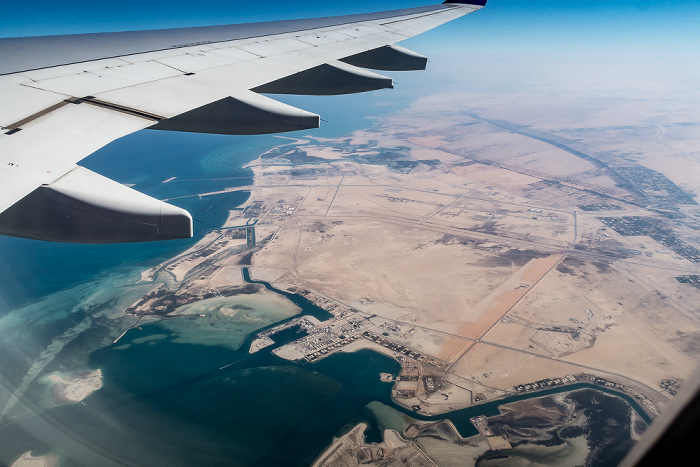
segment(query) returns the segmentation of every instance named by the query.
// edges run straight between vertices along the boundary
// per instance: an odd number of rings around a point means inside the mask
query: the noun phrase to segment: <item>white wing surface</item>
[[[366,70],[424,70],[426,58],[394,44],[484,7],[486,1],[476,0],[371,14],[239,25],[150,31],[7,39],[0,40],[0,234],[55,241],[95,243],[143,241],[188,237],[192,235],[192,219],[186,211],[149,197],[76,165],[79,161],[114,140],[143,128],[225,134],[259,134],[317,128],[320,117],[265,97],[261,93],[311,94],[322,95],[354,93],[392,87],[391,78]]]

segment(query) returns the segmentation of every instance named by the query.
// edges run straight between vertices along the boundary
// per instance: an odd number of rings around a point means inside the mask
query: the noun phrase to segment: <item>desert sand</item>
[[[660,387],[665,379],[685,380],[693,371],[700,349],[699,289],[677,281],[676,276],[699,274],[699,265],[648,236],[627,236],[606,227],[599,217],[658,216],[643,203],[653,205],[657,192],[624,186],[632,168],[648,178],[657,169],[683,189],[692,182],[675,168],[688,158],[670,148],[693,149],[687,142],[700,140],[699,134],[667,126],[661,137],[640,125],[633,145],[644,154],[625,162],[628,172],[613,172],[604,167],[621,163],[611,154],[624,149],[627,140],[615,139],[614,125],[625,125],[624,103],[586,104],[584,116],[564,113],[553,119],[534,103],[529,113],[513,114],[507,106],[485,106],[488,96],[467,94],[459,97],[436,96],[419,101],[411,109],[342,140],[308,140],[297,145],[309,154],[327,160],[307,171],[303,162],[287,163],[281,158],[255,161],[255,187],[247,206],[256,206],[256,218],[276,234],[252,258],[251,272],[283,288],[303,289],[333,300],[339,306],[367,313],[397,325],[414,327],[410,337],[390,336],[396,342],[450,364],[443,376],[471,384],[469,389],[490,399],[511,393],[517,385],[579,373],[594,374],[626,386],[663,406],[671,395]],[[700,215],[700,207],[680,204],[675,208],[692,216],[686,221],[666,224],[681,242],[699,247],[692,214]],[[659,110],[640,102],[632,106],[643,118],[653,118]],[[391,356],[389,350],[360,339],[341,351],[374,347]],[[538,115],[536,126],[519,124]],[[700,153],[691,165],[700,170]],[[667,171],[656,161],[669,160]]]

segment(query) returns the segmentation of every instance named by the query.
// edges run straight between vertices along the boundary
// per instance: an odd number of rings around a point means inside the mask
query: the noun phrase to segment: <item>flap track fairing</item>
[[[125,243],[187,238],[192,237],[192,218],[188,212],[180,208],[155,199],[79,166],[50,185],[41,186],[0,215],[0,234],[49,241],[69,243]]]
[[[163,120],[149,128],[159,130],[231,135],[253,135],[286,132],[318,128],[320,124],[320,116],[285,104],[255,93],[248,91],[206,105],[177,116]]]
[[[393,79],[338,61],[321,65],[263,85],[252,90],[260,93],[279,94],[312,95],[338,95],[358,93],[393,88]]]
[[[355,66],[377,70],[388,71],[416,71],[425,70],[427,65],[428,58],[403,47],[396,45],[387,45],[341,59],[341,61]]]

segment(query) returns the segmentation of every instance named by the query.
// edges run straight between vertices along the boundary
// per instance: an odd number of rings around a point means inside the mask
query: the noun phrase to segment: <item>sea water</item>
[[[198,345],[182,341],[182,333],[166,324],[152,323],[130,331],[116,344],[112,344],[113,310],[122,310],[148,291],[149,284],[135,285],[141,272],[190,247],[209,229],[221,226],[230,209],[242,204],[250,196],[244,191],[204,197],[195,195],[252,183],[252,172],[243,166],[271,148],[286,141],[272,136],[240,137],[145,131],[118,140],[82,161],[81,165],[140,191],[189,210],[196,220],[194,239],[154,243],[115,245],[73,245],[0,237],[0,353],[0,402],[7,408],[13,392],[21,397],[0,420],[0,462],[8,462],[30,449],[37,454],[57,449],[64,457],[66,465],[110,465],[113,459],[135,465],[278,465],[273,453],[283,456],[293,464],[304,465],[347,425],[366,418],[364,406],[375,399],[388,401],[391,386],[379,381],[379,372],[398,372],[398,363],[370,352],[332,357],[322,364],[299,366],[279,359],[267,351],[251,357],[245,345]],[[317,99],[288,97],[287,102],[319,113],[335,115],[321,130],[307,133],[324,138],[343,136],[373,124],[365,116],[382,116],[406,106],[408,102],[372,93],[362,96]],[[105,385],[82,403],[57,407],[45,407],[35,384],[45,373],[82,368],[101,368]],[[307,308],[301,312],[320,313]]]

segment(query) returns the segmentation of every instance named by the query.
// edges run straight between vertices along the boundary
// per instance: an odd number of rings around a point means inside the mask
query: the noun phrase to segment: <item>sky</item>
[[[661,98],[691,96],[700,101],[700,0],[490,0],[484,9],[400,44],[430,57],[429,73],[394,76],[399,85],[432,87],[446,91],[497,92],[536,92],[585,93],[601,97],[616,96]],[[16,2],[0,13],[0,37],[10,37],[186,27],[340,15],[429,5],[431,0],[299,0],[234,1],[211,0],[130,0],[96,2],[83,0],[38,0],[31,2]]]
[[[636,74],[638,66],[642,75],[652,72],[658,75],[656,80],[674,79],[680,74],[691,80],[700,75],[700,0],[528,0],[489,0],[485,9],[401,44],[430,56],[436,62],[450,64],[453,71],[460,70],[465,64],[478,63],[484,68],[484,75],[492,82],[517,79],[517,69],[525,80],[537,81],[566,69],[578,75]],[[338,15],[430,5],[430,0],[333,1],[309,0],[268,0],[264,2],[207,0],[129,0],[96,2],[83,0],[50,1],[38,0],[31,2],[15,2],[0,15],[0,37],[10,37],[184,27]]]
[[[517,48],[534,46],[543,48],[597,45],[603,47],[642,45],[646,47],[700,47],[700,30],[697,26],[700,18],[700,3],[696,0],[561,0],[489,0],[487,8],[466,25],[451,26],[449,30],[470,29],[470,43],[494,48],[506,45]],[[207,0],[128,0],[99,2],[80,0],[52,1],[39,0],[31,2],[15,2],[0,15],[0,37],[9,37],[143,29],[152,29],[261,21],[347,14],[420,6],[432,2],[410,0],[352,1],[302,0],[290,1],[270,0],[263,2]]]

